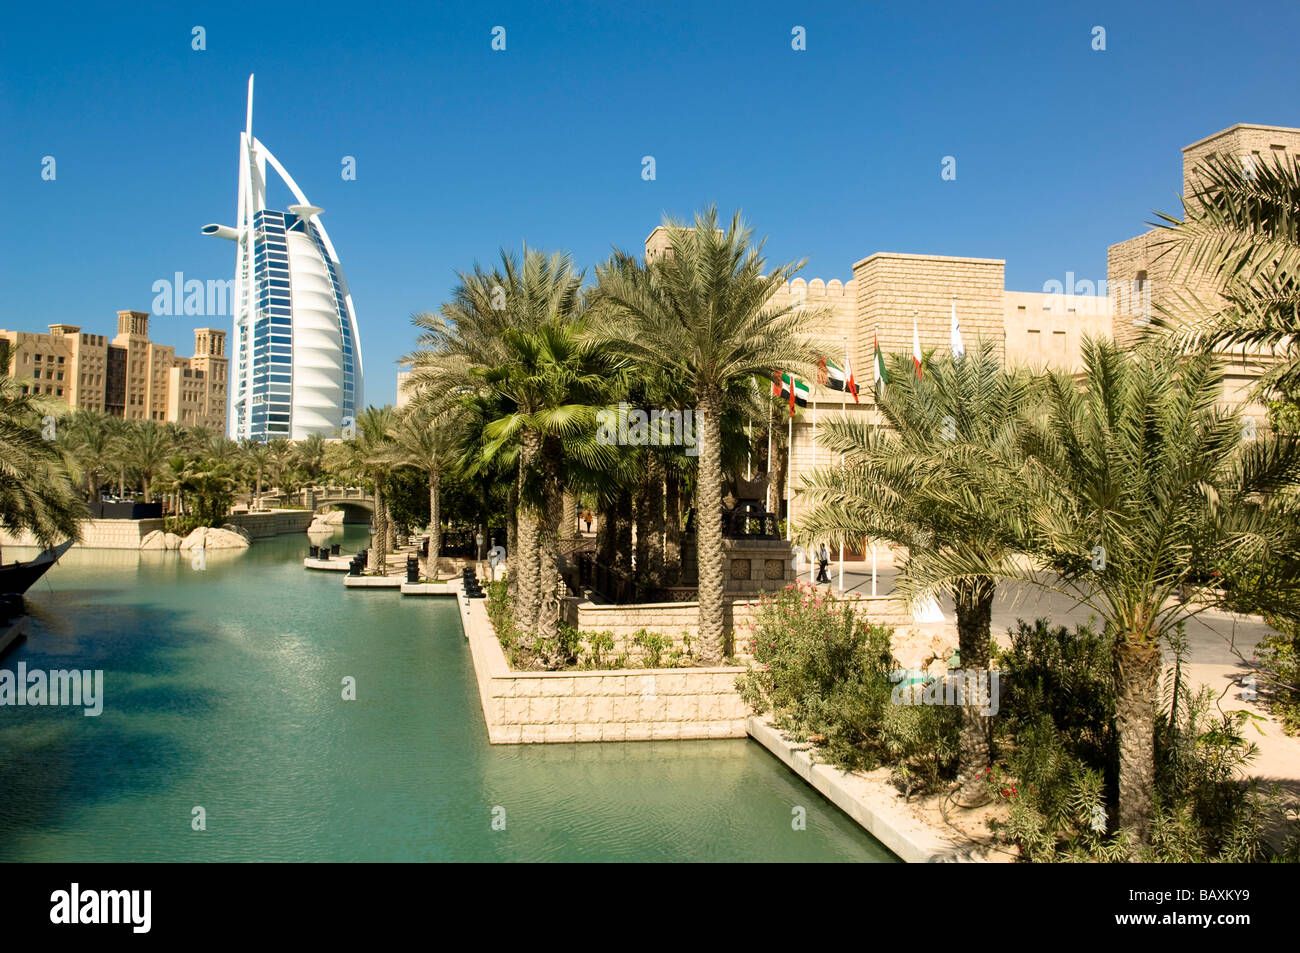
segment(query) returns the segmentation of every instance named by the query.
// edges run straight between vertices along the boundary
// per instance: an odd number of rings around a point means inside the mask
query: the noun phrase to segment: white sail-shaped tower
[[[273,154],[252,135],[253,76],[249,78],[246,130],[240,135],[239,192],[235,227],[207,224],[201,232],[234,241],[237,250],[235,280],[229,437],[263,441],[281,436],[297,440],[313,435],[336,436],[353,421],[363,401],[363,374],[360,341],[351,296],[335,250],[319,217],[323,209],[313,206]],[[298,202],[281,211],[266,208],[266,168],[268,163]]]

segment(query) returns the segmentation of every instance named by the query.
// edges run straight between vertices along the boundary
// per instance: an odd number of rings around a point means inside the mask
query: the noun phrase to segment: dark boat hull
[[[72,545],[71,541],[67,541],[54,548],[45,550],[32,560],[0,566],[0,594],[23,594],[43,576]]]

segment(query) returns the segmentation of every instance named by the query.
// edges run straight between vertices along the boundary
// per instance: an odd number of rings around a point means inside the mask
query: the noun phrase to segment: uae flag
[[[922,379],[923,374],[922,363],[922,353],[919,338],[919,333],[915,316],[914,317],[913,340],[913,358],[914,370],[917,380]]]
[[[810,389],[807,383],[799,380],[786,373],[781,373],[780,378],[780,395],[786,398],[789,403],[789,416],[794,417],[796,403],[800,407],[806,407],[809,399]]]
[[[852,372],[851,363],[846,354],[845,366],[842,368],[832,361],[827,360],[822,362],[824,366],[826,378],[824,382],[830,389],[845,392],[852,395],[855,401],[858,402],[858,388]]]
[[[883,354],[878,343],[878,337],[873,335],[874,347],[873,369],[874,373],[874,384],[877,391],[883,391],[884,388],[888,381],[888,377],[885,365]]]

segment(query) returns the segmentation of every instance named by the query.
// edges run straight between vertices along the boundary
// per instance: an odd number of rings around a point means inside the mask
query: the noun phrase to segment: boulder
[[[174,533],[168,532],[164,534],[165,548],[169,550],[180,550],[182,542],[182,537]]]
[[[191,550],[196,548],[217,549],[248,548],[250,544],[249,540],[239,533],[223,529],[200,527],[193,531],[181,541],[180,546],[181,550]]]
[[[166,544],[166,538],[167,534],[160,530],[156,530],[148,533],[141,539],[140,550],[156,550],[160,551],[168,548]]]
[[[248,530],[235,524],[225,524],[220,528],[224,531],[233,532],[238,534],[251,543],[252,537]]]

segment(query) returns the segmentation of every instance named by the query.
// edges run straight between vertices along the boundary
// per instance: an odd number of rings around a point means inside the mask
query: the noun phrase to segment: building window
[[[61,365],[62,364],[64,363],[65,359],[62,355],[57,358],[57,363]]]
[[[61,388],[57,388],[56,395],[62,397],[63,395],[63,389]]]

